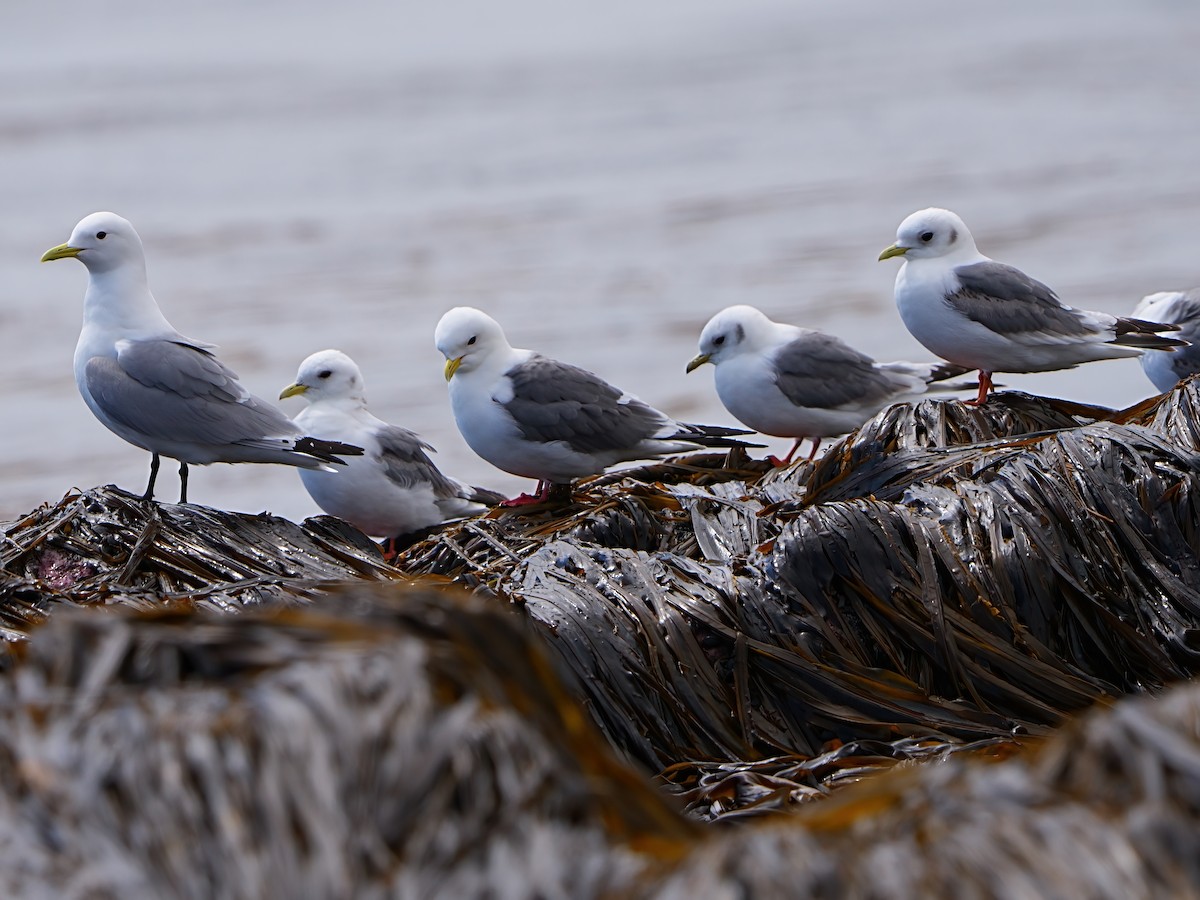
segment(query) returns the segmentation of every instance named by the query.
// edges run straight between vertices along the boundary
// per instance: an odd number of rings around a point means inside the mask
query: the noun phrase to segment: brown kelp
[[[87,605],[120,602],[150,609],[181,602],[203,608],[234,609],[250,604],[313,597],[330,584],[356,578],[382,579],[399,577],[400,573],[385,565],[377,547],[366,536],[332,516],[315,517],[300,526],[275,516],[228,513],[202,506],[153,503],[110,485],[67,495],[56,506],[44,505],[7,527],[0,548],[0,621],[15,637],[44,616],[54,602]]]
[[[839,792],[820,803],[806,804],[795,817],[770,819],[767,826],[721,830],[645,896],[680,899],[728,890],[730,896],[779,896],[919,898],[932,897],[1194,898],[1200,896],[1200,688],[1192,683],[1155,698],[1126,699],[1110,710],[1099,710],[1066,727],[1036,752],[981,766],[968,754],[954,754],[937,765],[902,766]]]
[[[816,756],[831,742],[880,741],[936,736],[949,743],[1044,732],[1093,702],[1185,678],[1196,670],[1200,579],[1196,564],[1195,451],[1196,387],[1188,383],[1160,401],[1128,414],[1008,393],[977,409],[941,400],[891,407],[834,448],[815,465],[768,472],[717,466],[709,456],[593,482],[587,503],[536,515],[501,514],[455,526],[409,550],[399,563],[408,570],[469,579],[515,601],[539,626],[570,679],[613,744],[656,771],[685,759],[738,761],[789,754]]]
[[[0,683],[0,884],[6,896],[254,897],[569,896],[574,898],[736,896],[1188,897],[1200,895],[1200,688],[1191,684],[1160,697],[1127,700],[1075,722],[1032,752],[985,765],[978,755],[997,756],[997,742],[946,757],[928,740],[898,749],[915,760],[935,753],[939,765],[904,765],[860,781],[886,749],[866,744],[769,774],[764,761],[747,795],[759,801],[768,773],[784,793],[844,761],[848,786],[821,802],[735,829],[703,829],[613,755],[547,657],[545,641],[517,615],[484,598],[429,588],[360,584],[295,609],[251,609],[238,617],[191,610],[163,613],[75,610],[54,617],[16,650],[17,662]],[[690,799],[713,806],[716,791]]]
[[[1187,383],[1165,397],[1124,413],[1009,393],[978,409],[943,401],[891,407],[832,449],[816,464],[777,470],[737,455],[699,454],[593,479],[570,506],[500,512],[450,525],[407,550],[392,569],[360,534],[322,518],[297,526],[274,517],[229,515],[198,507],[148,504],[112,488],[71,495],[9,527],[0,554],[3,624],[17,637],[57,603],[190,606],[230,611],[265,602],[305,602],[344,580],[452,579],[516,608],[542,637],[558,672],[614,747],[684,792],[753,783],[791,784],[786,801],[764,803],[756,786],[715,807],[693,792],[686,798],[698,815],[718,818],[746,808],[783,808],[814,786],[823,791],[839,781],[839,760],[862,772],[960,747],[1009,747],[1013,738],[1044,736],[1075,712],[1128,692],[1159,688],[1195,672],[1200,579],[1196,563],[1196,387]]]
[[[65,613],[37,631],[0,690],[0,882],[5,896],[264,897],[486,896],[593,896],[628,886],[650,858],[680,857],[696,832],[649,785],[614,760],[552,674],[541,651],[514,615],[463,595],[364,587],[303,611],[254,612],[236,618],[188,611],[137,616],[123,611]]]

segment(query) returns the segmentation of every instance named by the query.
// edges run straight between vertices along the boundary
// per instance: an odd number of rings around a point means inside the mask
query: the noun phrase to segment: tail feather
[[[966,374],[975,370],[972,368],[950,363],[934,364],[925,380],[929,384],[939,382]]]
[[[296,440],[292,450],[312,457],[323,462],[339,465],[346,465],[345,461],[338,457],[345,456],[361,456],[364,452],[363,448],[357,446],[336,441],[319,439],[307,436]]]
[[[760,448],[767,445],[736,440],[737,436],[753,434],[750,430],[719,426],[701,425],[689,423],[675,423],[680,427],[676,433],[661,439],[666,440],[684,440],[704,447],[731,448],[735,447],[750,448]]]
[[[465,494],[464,498],[472,502],[482,504],[488,506],[496,506],[504,502],[508,499],[505,495],[488,489],[476,486],[464,484]]]
[[[1189,345],[1187,341],[1163,336],[1159,332],[1180,330],[1180,326],[1172,323],[1163,323],[1131,318],[1116,318],[1116,336],[1111,343],[1124,346],[1147,349],[1165,349]]]

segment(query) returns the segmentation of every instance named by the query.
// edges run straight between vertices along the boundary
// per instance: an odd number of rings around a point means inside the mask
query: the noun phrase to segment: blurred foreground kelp
[[[1200,895],[1200,687],[1189,685],[1159,697],[1128,700],[1075,722],[1033,752],[991,765],[959,753],[940,764],[893,769],[786,815],[731,829],[701,829],[612,755],[549,665],[543,644],[521,620],[476,596],[363,585],[297,609],[229,615],[67,612],[36,631],[0,684],[0,885],[6,897],[288,897],[627,897],[938,896],[1183,897]]]

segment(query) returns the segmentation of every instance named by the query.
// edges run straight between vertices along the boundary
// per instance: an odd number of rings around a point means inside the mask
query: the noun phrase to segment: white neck
[[[177,333],[163,315],[149,289],[144,262],[132,261],[105,271],[89,272],[89,282],[84,299],[84,325],[116,330],[129,337],[141,337]]]
[[[321,398],[318,402],[320,406],[326,408],[348,413],[357,413],[366,410],[366,401],[364,396],[360,394]]]

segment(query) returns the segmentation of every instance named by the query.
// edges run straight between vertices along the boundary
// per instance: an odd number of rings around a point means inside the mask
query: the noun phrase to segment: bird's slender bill
[[[688,363],[686,367],[686,372],[689,373],[704,364],[710,362],[710,355],[706,354],[699,354]]]
[[[450,381],[461,364],[462,356],[454,359],[448,359],[446,363],[444,372],[446,381]]]
[[[82,252],[82,248],[74,248],[65,243],[46,251],[41,258],[41,262],[45,262],[50,261],[67,258],[75,258]]]
[[[900,246],[897,244],[893,244],[881,252],[881,253],[878,259],[881,261],[906,254],[909,248]]]
[[[279,396],[280,400],[304,394],[308,390],[308,386],[298,383],[292,383],[283,389]]]

